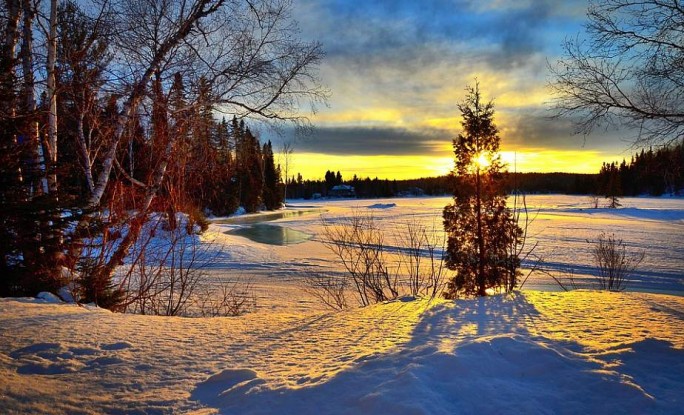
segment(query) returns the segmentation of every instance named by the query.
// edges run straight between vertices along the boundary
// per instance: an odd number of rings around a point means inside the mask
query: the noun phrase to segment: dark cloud
[[[338,155],[408,155],[429,154],[435,152],[437,145],[441,142],[450,142],[449,133],[433,130],[410,131],[404,129],[384,127],[323,127],[315,129],[311,137],[302,139],[296,143],[297,152],[311,152]]]
[[[541,52],[549,46],[544,32],[556,26],[567,23],[568,16],[559,16],[557,2],[550,0],[534,0],[523,6],[520,2],[503,2],[499,5],[488,7],[477,1],[455,0],[432,0],[428,1],[400,0],[369,1],[361,2],[323,0],[309,0],[307,9],[311,12],[300,17],[304,30],[321,41],[329,57],[333,59],[340,58],[353,60],[382,57],[409,60],[415,55],[424,56],[421,50],[432,45],[448,45],[452,47],[476,49],[490,56],[491,65],[498,67],[523,63],[527,55]]]
[[[590,136],[576,134],[572,119],[566,118],[551,118],[551,112],[540,110],[530,110],[512,117],[507,128],[502,135],[502,147],[529,148],[541,148],[561,150],[580,150],[584,149],[605,150],[625,147],[624,132],[614,129],[598,131]]]

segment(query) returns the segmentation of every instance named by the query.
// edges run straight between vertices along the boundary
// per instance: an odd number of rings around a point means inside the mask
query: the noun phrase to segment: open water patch
[[[230,230],[226,232],[227,234],[241,236],[249,239],[255,242],[264,244],[284,246],[285,245],[291,245],[305,242],[311,239],[313,235],[286,227],[276,225],[261,223],[257,223],[247,227],[242,227]]]
[[[254,214],[250,214],[239,216],[235,216],[227,218],[212,220],[213,223],[222,224],[254,224],[282,219],[297,217],[310,214],[318,213],[322,213],[326,211],[326,209],[318,208],[311,208],[309,209],[303,209],[283,210],[265,213]]]

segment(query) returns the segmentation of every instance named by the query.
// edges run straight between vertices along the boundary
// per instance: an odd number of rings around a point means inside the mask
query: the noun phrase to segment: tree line
[[[453,190],[452,176],[442,176],[412,179],[395,180],[372,178],[367,177],[362,179],[355,176],[350,180],[333,181],[329,180],[305,180],[299,175],[288,178],[287,198],[298,199],[310,199],[315,196],[326,197],[330,189],[337,184],[346,184],[354,187],[357,198],[381,198],[415,196],[442,196],[449,195]],[[529,194],[544,194],[553,193],[587,195],[597,193],[597,174],[571,173],[523,173],[501,172],[502,184],[507,192],[518,191]],[[338,177],[333,172],[332,176]]]
[[[684,190],[684,139],[681,143],[660,148],[655,151],[650,147],[647,151],[642,149],[640,153],[633,156],[629,162],[623,159],[622,163],[612,162],[603,164],[598,175],[596,193],[610,197],[646,195],[659,196],[666,194],[675,194]]]
[[[169,226],[175,226],[175,212],[189,212],[191,221],[198,221],[204,208],[224,215],[242,204],[248,211],[278,208],[282,197],[271,143],[262,144],[244,122],[247,117],[272,123],[287,122],[306,129],[309,121],[298,112],[304,102],[314,106],[327,98],[327,91],[320,85],[315,71],[322,55],[319,43],[299,40],[297,25],[290,18],[291,3],[286,0],[187,0],[179,2],[141,0],[120,2],[56,0],[7,0],[0,5],[0,160],[0,295],[33,295],[40,291],[53,291],[74,279],[65,275],[74,273],[83,289],[82,300],[113,307],[123,287],[112,278],[140,236],[152,213],[159,212],[168,216]],[[228,114],[228,120],[216,121],[216,110]]]
[[[304,180],[301,174],[289,178],[287,182],[287,198],[294,199],[310,199],[316,197],[326,197],[334,186],[342,184],[352,186],[358,198],[385,198],[401,196],[418,196],[422,195],[439,196],[448,194],[450,190],[449,181],[447,176],[414,179],[396,180],[373,178],[360,178],[355,175],[349,180],[344,180],[343,175],[327,170],[324,180]]]

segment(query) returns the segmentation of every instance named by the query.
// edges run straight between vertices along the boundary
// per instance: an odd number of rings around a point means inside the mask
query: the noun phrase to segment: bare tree
[[[47,80],[46,93],[49,104],[48,107],[48,135],[45,146],[51,172],[48,176],[49,191],[53,193],[57,192],[57,176],[55,171],[58,157],[57,150],[57,100],[56,77],[57,45],[57,24],[58,26],[57,0],[50,0],[49,19],[48,23],[49,27],[46,36],[47,49],[48,49],[46,66]]]
[[[587,196],[587,200],[591,209],[598,209],[600,204],[600,196],[596,194],[591,194]]]
[[[280,153],[282,158],[284,178],[284,190],[283,201],[286,202],[287,196],[287,188],[289,177],[289,173],[291,169],[292,161],[292,154],[294,151],[293,141],[285,141],[282,145]]]
[[[113,68],[119,81],[111,86],[124,93],[125,98],[108,141],[99,152],[99,173],[93,176],[93,186],[87,201],[87,208],[97,208],[108,186],[113,168],[141,191],[141,200],[137,205],[137,213],[130,220],[140,223],[144,222],[164,180],[180,137],[168,105],[168,80],[179,75],[191,85],[190,90],[199,91],[200,84],[209,90],[209,94],[186,97],[187,107],[175,111],[189,111],[199,106],[211,106],[243,116],[254,116],[269,120],[283,120],[306,124],[307,119],[297,113],[301,99],[319,100],[325,98],[326,93],[317,82],[315,67],[322,54],[317,43],[301,43],[296,37],[296,27],[289,18],[290,2],[280,0],[267,0],[245,3],[234,0],[198,0],[177,2],[164,0],[139,0],[132,2],[114,3],[111,15],[116,16],[114,24],[118,31],[115,39]],[[153,151],[158,157],[152,171],[145,180],[126,173],[118,159],[120,145],[140,117],[140,110],[147,107],[151,108],[150,122],[154,125]],[[107,264],[101,268],[101,279],[108,279],[127,254],[138,236],[135,228],[130,229]]]
[[[626,125],[637,130],[634,145],[667,144],[680,140],[684,133],[684,76],[682,30],[684,23],[684,7],[676,0],[591,0],[588,9],[588,22],[585,26],[586,35],[566,40],[564,44],[564,57],[551,67],[555,80],[551,85],[556,95],[554,104],[558,115],[573,118],[578,133],[588,133],[598,126],[611,125]]]

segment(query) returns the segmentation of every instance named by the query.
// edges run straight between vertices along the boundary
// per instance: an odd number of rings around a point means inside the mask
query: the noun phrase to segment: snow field
[[[571,292],[529,292],[529,288],[558,289],[549,278],[530,279],[523,291],[510,295],[452,302],[410,298],[331,314],[302,289],[302,276],[318,273],[343,273],[338,262],[321,243],[321,213],[332,222],[358,211],[371,212],[386,233],[399,232],[407,221],[417,221],[441,233],[440,213],[449,198],[409,198],[374,201],[345,200],[296,203],[308,213],[272,216],[273,223],[313,235],[311,241],[281,246],[261,244],[224,232],[262,219],[247,219],[241,223],[214,222],[204,235],[189,237],[202,242],[205,276],[216,281],[243,281],[250,284],[257,299],[257,312],[233,318],[176,318],[113,314],[101,309],[56,303],[51,299],[0,299],[0,413],[14,414],[321,414],[596,413],[671,414],[684,413],[684,297],[643,293]],[[647,258],[629,289],[684,293],[684,199],[623,199],[625,210],[587,209],[585,198],[566,196],[531,196],[527,204],[538,212],[529,237],[537,242],[549,266],[561,272],[572,268],[580,280],[592,278],[586,243],[601,231],[615,232],[632,249],[647,249]]]
[[[405,299],[337,313],[305,313],[265,310],[235,318],[195,319],[121,315],[69,305],[7,299],[0,299],[0,375],[4,381],[0,390],[0,406],[8,413],[86,413],[361,414],[558,413],[682,413],[681,391],[684,387],[684,298],[652,294],[579,291],[560,293],[527,291],[504,296],[449,302]]]
[[[529,227],[527,247],[537,245],[533,254],[543,258],[545,268],[566,279],[571,276],[586,288],[590,288],[595,271],[591,254],[591,243],[602,231],[624,240],[629,252],[646,251],[645,259],[628,283],[628,290],[684,294],[684,198],[622,198],[623,209],[590,209],[588,198],[581,196],[553,195],[527,195],[527,204],[532,221]],[[210,225],[210,234],[222,234],[221,239],[234,255],[239,264],[228,265],[230,269],[244,274],[257,273],[270,273],[281,278],[295,279],[304,271],[337,273],[341,272],[339,261],[320,243],[323,233],[321,215],[330,223],[338,223],[345,217],[357,214],[370,214],[385,235],[385,241],[390,250],[400,250],[408,222],[418,222],[438,240],[443,236],[441,212],[444,206],[452,201],[447,197],[422,197],[372,200],[332,200],[291,202],[291,210],[310,210],[314,207],[324,211],[277,219],[270,223],[313,235],[312,240],[300,244],[284,246],[269,246],[253,242],[245,238],[221,233],[238,226],[244,225],[217,223]],[[548,275],[533,274],[523,288],[548,291],[561,289]],[[533,266],[531,261],[523,266]]]

